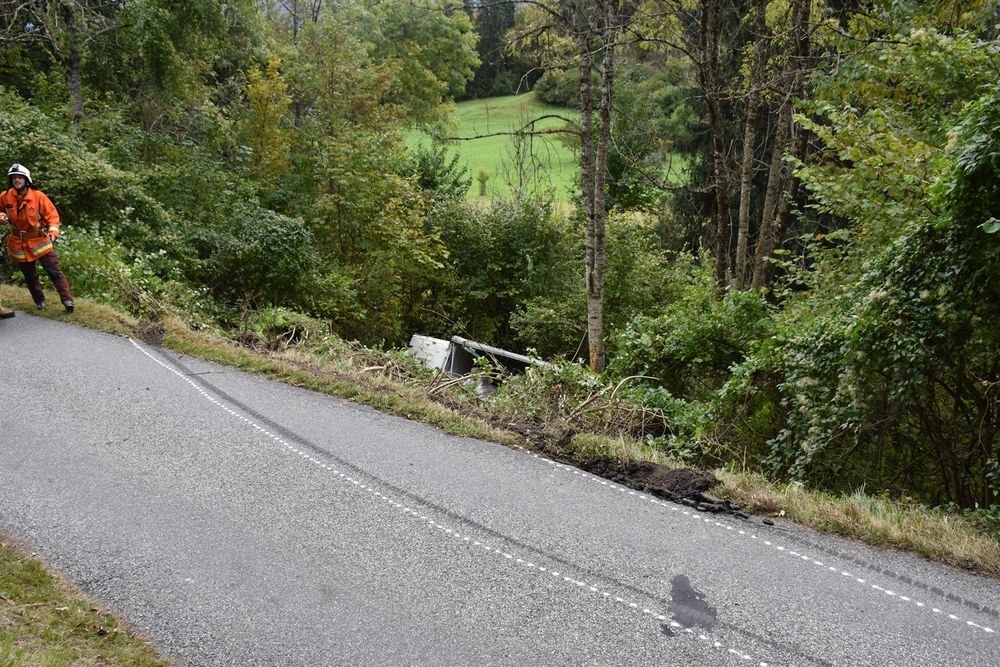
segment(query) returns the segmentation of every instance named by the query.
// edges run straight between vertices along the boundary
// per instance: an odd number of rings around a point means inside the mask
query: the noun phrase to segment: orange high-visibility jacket
[[[15,189],[11,188],[0,194],[0,209],[7,214],[11,227],[7,242],[8,255],[13,262],[30,262],[53,251],[53,244],[51,238],[59,237],[60,218],[54,205],[44,193],[30,186],[22,198]]]

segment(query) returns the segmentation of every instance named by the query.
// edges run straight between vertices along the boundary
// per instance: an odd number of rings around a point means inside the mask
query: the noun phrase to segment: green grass
[[[38,559],[8,544],[0,542],[0,667],[22,667],[77,665],[117,665],[135,667],[166,667],[167,662],[156,655],[155,651],[127,628],[113,615],[97,606],[69,584],[50,573]]]
[[[449,157],[458,154],[473,181],[466,196],[468,200],[488,202],[497,197],[510,197],[519,182],[514,138],[510,134],[536,120],[534,130],[543,132],[563,128],[565,118],[575,122],[580,118],[578,110],[548,105],[538,100],[533,91],[521,95],[498,97],[463,102],[456,105],[455,121],[458,126],[448,152]],[[564,133],[538,135],[530,138],[530,159],[522,161],[527,167],[522,170],[529,185],[520,188],[529,191],[551,191],[556,202],[569,202],[578,189],[579,170],[577,153],[566,140],[570,135]],[[684,159],[675,153],[660,177],[664,180],[676,184],[683,180]],[[431,137],[425,133],[413,130],[405,138],[410,147],[431,144]],[[485,194],[480,195],[480,184],[476,178],[480,171],[489,174]]]
[[[520,95],[492,98],[462,102],[457,105],[456,119],[458,124],[457,137],[472,137],[513,131],[523,127],[529,122],[547,115],[556,115],[575,120],[579,118],[578,111],[544,104],[531,92]],[[506,197],[512,194],[512,183],[517,183],[515,163],[513,156],[515,143],[510,135],[499,135],[455,141],[450,148],[449,155],[459,154],[473,181],[468,194],[470,200],[488,201],[495,197]],[[541,190],[552,188],[556,201],[567,201],[575,190],[578,171],[578,157],[560,138],[560,133],[531,137],[531,153],[540,167],[535,173]],[[562,127],[564,122],[557,118],[546,118],[535,124],[535,130],[550,130]],[[408,145],[430,144],[430,137],[422,132],[412,132],[407,138]],[[489,174],[486,196],[479,196],[479,183],[475,176],[482,170]]]

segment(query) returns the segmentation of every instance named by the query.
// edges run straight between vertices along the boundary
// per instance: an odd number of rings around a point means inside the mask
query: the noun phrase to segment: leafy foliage
[[[930,500],[988,507],[996,496],[996,362],[1000,333],[996,326],[996,239],[988,233],[991,211],[996,211],[996,89],[992,85],[978,101],[968,103],[945,151],[946,130],[931,126],[912,98],[861,113],[851,107],[821,110],[829,125],[810,124],[837,159],[800,168],[819,208],[851,221],[850,229],[813,248],[817,263],[802,279],[816,292],[808,301],[796,299],[802,308],[789,309],[783,337],[772,353],[785,426],[771,443],[770,462],[774,470],[823,485],[849,487],[867,483],[916,493]],[[978,89],[965,84],[990,68],[968,37],[933,38],[941,47],[932,58],[926,52],[925,35],[918,34],[905,43],[891,47],[892,54],[917,72],[909,96],[920,94],[935,109],[956,109]],[[959,52],[971,59],[960,75],[949,67],[922,66],[953,58]]]
[[[535,84],[534,91],[542,101],[552,105],[576,108],[579,106],[579,76],[578,72],[556,68],[550,68],[545,71]]]
[[[575,268],[573,243],[567,220],[554,211],[550,203],[537,199],[515,200],[495,200],[487,209],[467,204],[453,214],[438,219],[443,240],[448,249],[448,283],[444,290],[450,295],[447,313],[454,330],[474,339],[499,345],[511,344],[516,334],[511,316],[518,307],[534,298],[553,294],[564,283],[567,272]]]
[[[366,37],[371,57],[378,62],[392,63],[394,77],[386,98],[405,109],[409,118],[418,123],[434,123],[438,118],[439,105],[461,94],[479,62],[475,49],[475,34],[469,17],[462,11],[449,11],[447,0],[431,0],[421,4],[397,2],[393,0],[377,0],[356,13],[359,34]]]
[[[757,342],[768,335],[771,326],[770,308],[759,294],[752,292],[731,292],[720,300],[713,299],[711,284],[706,281],[685,293],[683,299],[665,306],[662,316],[635,319],[619,338],[612,371],[619,376],[638,375],[655,377],[657,385],[674,395],[688,400],[708,398],[727,380],[732,367],[742,362],[753,352]]]
[[[217,237],[215,246],[207,261],[207,282],[219,299],[225,302],[244,304],[254,308],[295,304],[299,299],[299,289],[306,277],[315,272],[319,259],[311,232],[301,221],[270,213],[259,215],[250,210],[236,213],[237,219],[227,234]]]
[[[417,186],[422,190],[433,192],[446,197],[464,198],[471,186],[472,180],[466,167],[462,164],[460,155],[456,152],[449,160],[447,146],[432,144],[428,146],[419,145],[404,166],[402,175],[415,177]]]

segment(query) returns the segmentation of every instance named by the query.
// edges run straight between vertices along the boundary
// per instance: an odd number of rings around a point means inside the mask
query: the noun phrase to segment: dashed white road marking
[[[221,409],[244,422],[293,453],[329,471],[341,479],[396,508],[412,518],[418,519],[434,529],[462,539],[467,542],[472,538],[462,535],[451,528],[396,502],[360,480],[354,478],[332,466],[324,465],[279,436],[271,433],[248,418],[236,412],[205,391],[187,376],[158,359],[129,337],[129,341],[148,358],[186,382],[204,398]],[[667,617],[647,608],[640,609],[638,604],[601,589],[598,585],[584,582],[558,572],[526,561],[496,547],[472,539],[471,544],[482,547],[485,551],[539,572],[548,572],[551,577],[577,587],[600,593],[603,598],[612,599],[626,609],[664,623],[668,621]],[[703,634],[696,634],[694,629],[669,620],[669,626],[699,639],[716,649],[726,648],[727,652],[747,661],[754,660],[751,655],[711,640]],[[770,667],[768,662],[759,662],[759,667]]]
[[[780,553],[810,563],[834,573],[838,572],[843,576],[856,579],[859,584],[866,584],[863,578],[856,578],[848,571],[839,570],[807,555],[802,555],[742,530],[718,521],[713,517],[706,518],[699,512],[685,509],[681,506],[659,500],[646,494],[629,489],[571,466],[553,461],[524,448],[515,446],[519,451],[549,464],[561,470],[578,476],[585,479],[633,496],[651,504],[663,507],[693,519],[760,542]],[[871,588],[904,602],[910,603],[919,608],[925,608],[927,604],[872,584]],[[952,614],[946,614],[947,618],[977,629],[989,635],[994,635],[998,632],[991,627],[981,625]],[[933,613],[941,613],[939,609],[933,609]]]

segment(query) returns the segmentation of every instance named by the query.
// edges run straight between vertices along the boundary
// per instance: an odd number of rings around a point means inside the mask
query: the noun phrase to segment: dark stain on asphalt
[[[694,588],[687,576],[683,575],[677,575],[672,579],[671,602],[668,609],[676,622],[687,628],[699,627],[710,631],[717,624],[717,611],[705,599],[704,593]],[[674,633],[668,624],[662,624],[663,633],[673,637]]]

